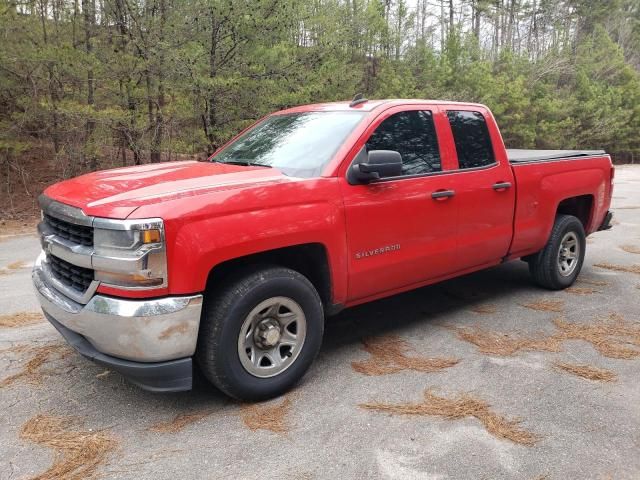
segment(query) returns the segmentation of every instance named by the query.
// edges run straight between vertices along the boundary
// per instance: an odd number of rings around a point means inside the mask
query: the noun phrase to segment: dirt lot
[[[299,388],[283,398],[259,405],[241,405],[202,385],[188,393],[161,395],[146,393],[126,383],[121,377],[89,362],[68,349],[53,328],[41,319],[30,285],[30,267],[40,247],[34,235],[0,236],[0,479],[31,478],[145,478],[313,479],[356,478],[426,479],[640,479],[640,167],[618,167],[614,205],[617,222],[613,230],[589,237],[585,265],[576,287],[562,292],[547,292],[532,285],[524,262],[517,262],[343,312],[328,322],[324,346],[316,363]]]

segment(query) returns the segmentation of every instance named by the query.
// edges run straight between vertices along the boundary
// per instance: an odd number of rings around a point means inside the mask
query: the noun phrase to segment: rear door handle
[[[501,190],[510,188],[513,185],[509,182],[500,182],[496,183],[491,187],[495,190]]]
[[[431,197],[436,200],[440,199],[444,199],[452,197],[455,195],[455,191],[451,190],[437,190],[439,191],[432,192]]]

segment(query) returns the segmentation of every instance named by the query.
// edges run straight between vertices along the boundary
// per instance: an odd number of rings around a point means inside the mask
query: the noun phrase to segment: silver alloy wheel
[[[241,363],[247,372],[254,376],[261,378],[267,378],[275,376],[281,373],[294,363],[301,351],[306,337],[306,318],[302,309],[298,303],[288,297],[273,297],[259,303],[247,316],[240,330],[238,341],[238,353]]]
[[[567,232],[563,237],[560,243],[560,247],[558,251],[557,264],[560,275],[565,276],[570,276],[575,270],[578,263],[580,252],[580,245],[577,236],[574,232]]]

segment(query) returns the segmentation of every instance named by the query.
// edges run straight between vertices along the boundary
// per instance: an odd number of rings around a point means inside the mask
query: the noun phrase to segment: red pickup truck
[[[587,234],[610,227],[614,169],[609,156],[600,151],[548,151],[506,150],[492,113],[484,105],[443,101],[358,99],[352,102],[309,105],[283,110],[263,118],[218,150],[207,162],[173,162],[95,172],[50,186],[39,199],[44,217],[39,226],[43,250],[32,273],[36,291],[47,318],[80,353],[119,372],[141,387],[156,391],[190,390],[194,361],[207,379],[228,395],[245,400],[259,400],[283,393],[302,377],[320,349],[325,317],[345,308],[520,258],[528,262],[533,279],[544,288],[561,289],[573,284],[582,266]]]

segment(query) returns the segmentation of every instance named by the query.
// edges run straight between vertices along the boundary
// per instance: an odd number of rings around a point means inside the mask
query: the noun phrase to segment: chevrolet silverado
[[[547,289],[563,289],[573,284],[582,267],[587,235],[610,226],[614,170],[609,156],[601,151],[506,150],[493,114],[484,105],[443,101],[357,99],[352,102],[307,105],[276,112],[258,121],[218,150],[205,162],[186,161],[150,164],[91,173],[49,186],[40,198],[43,219],[38,228],[43,248],[32,273],[35,289],[47,319],[79,353],[118,372],[146,390],[178,391],[191,389],[195,366],[224,393],[242,400],[259,400],[282,394],[304,375],[321,347],[325,317],[342,309],[517,259],[527,261],[534,282]]]

